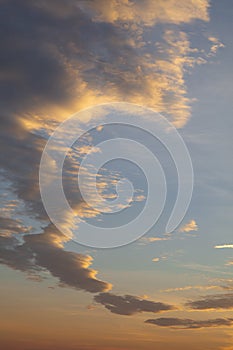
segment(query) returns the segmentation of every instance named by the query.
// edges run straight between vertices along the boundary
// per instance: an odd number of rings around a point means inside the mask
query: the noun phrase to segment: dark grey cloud
[[[46,140],[39,136],[28,133],[26,134],[22,129],[22,134],[20,135],[20,129],[18,129],[19,135],[10,133],[10,132],[3,135],[0,140],[1,153],[0,156],[0,163],[7,181],[10,181],[11,185],[11,190],[17,197],[19,199],[23,201],[26,207],[26,212],[32,214],[36,217],[43,218],[47,218],[41,201],[39,189],[39,166],[41,154]]]
[[[135,69],[137,63],[132,47],[128,44],[125,35],[112,24],[96,22],[85,13],[77,1],[51,0],[49,5],[42,1],[41,2],[24,0],[20,1],[14,0],[10,0],[1,2],[0,21],[1,30],[0,39],[1,44],[0,73],[0,90],[2,105],[2,110],[18,113],[26,113],[44,110],[42,104],[46,106],[54,103],[63,106],[72,99],[80,97],[81,85],[76,87],[77,79],[80,85],[83,81],[93,89],[100,89],[101,95],[106,88],[106,84],[113,80],[117,90],[124,92],[127,84],[134,90],[134,84],[127,82],[123,75],[115,73],[126,69],[125,63],[119,67],[119,52],[124,53],[125,59],[132,58],[127,63],[127,70]]]
[[[52,102],[53,101],[57,103],[64,101],[68,92],[65,87],[67,83],[67,75],[64,63],[56,52],[53,39],[56,39],[55,44],[58,46],[62,39],[60,32],[62,32],[62,28],[59,29],[59,24],[63,25],[66,23],[60,22],[53,16],[37,6],[35,6],[35,1],[30,1],[24,0],[20,1],[14,0],[10,0],[1,2],[0,23],[1,28],[0,35],[1,46],[0,71],[0,92],[4,109],[16,112],[28,112],[28,107],[38,107],[40,103]]]
[[[5,265],[13,269],[28,273],[29,274],[36,271],[40,271],[42,269],[35,264],[34,255],[32,250],[28,249],[23,245],[19,244],[19,240],[14,237],[5,237],[0,236],[0,263]]]
[[[205,328],[214,327],[227,326],[231,326],[233,323],[233,319],[226,319],[222,318],[203,320],[182,319],[180,318],[159,318],[155,319],[149,319],[144,322],[147,323],[162,327],[168,327],[178,329],[194,329]]]
[[[233,307],[233,293],[227,293],[225,294],[220,294],[205,296],[202,298],[198,300],[194,301],[190,301],[185,305],[188,307],[192,309],[198,310],[217,309],[232,309]]]
[[[1,4],[0,19],[0,48],[1,52],[0,65],[0,86],[1,104],[0,117],[1,123],[0,136],[0,164],[6,178],[11,184],[11,190],[25,206],[24,215],[31,215],[34,219],[41,220],[43,227],[48,219],[43,207],[40,197],[38,175],[41,155],[46,142],[46,132],[42,136],[35,133],[25,126],[25,119],[30,124],[36,122],[39,115],[42,130],[46,122],[56,121],[57,115],[47,111],[51,105],[64,108],[74,99],[78,100],[83,95],[82,84],[87,85],[89,89],[103,89],[107,89],[105,82],[111,80],[111,72],[107,73],[105,69],[107,60],[114,64],[119,59],[118,52],[123,50],[126,56],[133,52],[123,34],[110,23],[97,23],[81,10],[76,1],[53,0],[49,2],[45,1],[12,0],[6,1],[2,0]],[[59,279],[60,283],[68,286],[93,292],[99,292],[111,289],[110,285],[95,278],[95,271],[87,267],[91,264],[91,257],[65,251],[62,246],[62,241],[59,247],[55,243],[60,234],[57,230],[53,228],[53,233],[49,233],[47,228],[44,233],[31,236],[26,234],[20,243],[15,237],[0,237],[0,262],[8,266],[31,274],[34,270],[39,271],[45,269]],[[22,230],[28,234],[29,228],[16,228],[9,219],[1,222],[2,231],[7,224],[10,236]],[[66,193],[70,202],[81,202],[80,195],[74,190],[75,186],[69,182]],[[64,183],[68,182],[64,175]],[[95,78],[98,70],[98,79]],[[68,164],[70,172],[72,167]]]
[[[143,312],[147,312],[158,313],[165,311],[173,310],[174,306],[159,302],[152,301],[145,299],[140,298],[136,296],[129,295],[121,296],[110,293],[100,293],[94,297],[95,302],[102,304],[106,309],[113,313],[121,315],[128,315],[126,316],[132,315]]]
[[[14,269],[26,272],[30,276],[37,272],[38,274],[42,271],[46,270],[50,272],[52,276],[58,278],[60,285],[67,286],[77,289],[82,289],[94,293],[109,290],[111,285],[96,278],[96,271],[88,267],[92,264],[92,258],[89,256],[72,252],[65,251],[62,244],[65,237],[56,230],[53,225],[49,225],[42,234],[26,235],[23,238],[24,242],[20,244],[15,237],[0,237],[0,262]]]

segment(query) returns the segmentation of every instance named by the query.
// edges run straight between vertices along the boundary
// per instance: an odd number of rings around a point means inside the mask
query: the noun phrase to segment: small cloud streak
[[[171,239],[171,237],[169,236],[167,237],[143,237],[138,241],[142,244],[147,244],[155,242],[167,241]]]
[[[176,329],[192,329],[207,328],[212,327],[231,326],[233,323],[233,319],[226,319],[222,318],[203,320],[182,319],[180,318],[160,318],[156,319],[149,319],[144,322],[148,323],[162,327],[168,327]]]
[[[195,310],[199,310],[218,309],[233,309],[233,293],[230,293],[226,294],[218,294],[214,295],[206,296],[199,300],[194,301],[190,301],[185,305],[188,307]]]
[[[203,286],[199,285],[193,285],[195,286],[190,285],[190,286],[179,287],[175,288],[171,288],[163,290],[161,291],[164,292],[177,292],[182,291],[195,290],[208,290],[219,289],[223,289],[223,287],[216,285]]]
[[[233,249],[233,244],[225,244],[221,245],[217,245],[213,248],[218,249],[224,249],[229,248]]]

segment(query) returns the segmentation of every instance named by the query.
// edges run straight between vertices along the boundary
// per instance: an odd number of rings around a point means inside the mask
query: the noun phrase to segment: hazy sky
[[[233,350],[233,311],[232,158],[232,111],[233,3],[229,0],[79,0],[20,0],[0,0],[0,60],[1,132],[0,277],[0,347],[6,350],[85,350],[173,349],[208,350]],[[187,163],[174,142],[175,160],[160,142],[141,130],[114,125],[101,126],[103,123],[130,118],[133,124],[137,121],[151,132],[163,125],[156,112],[164,116],[180,133],[190,153],[194,174],[194,185],[191,203],[173,232],[166,233],[166,225],[176,200],[180,166],[176,170],[177,162],[184,165],[184,174],[188,174]],[[58,141],[46,160],[45,175],[45,196],[57,182],[58,157],[67,147],[66,141],[70,136],[83,132],[83,136],[73,144],[66,156],[62,176],[64,193],[74,215],[60,207],[60,194],[54,190],[54,201],[50,203],[59,227],[48,216],[41,199],[39,183],[39,169],[42,153],[55,128],[75,114],[77,130],[72,126]],[[128,230],[119,229],[126,243],[114,248],[98,248],[99,236],[93,236],[88,222],[106,233],[106,240],[114,233],[113,228],[126,224],[137,217],[148,204],[147,199],[151,192],[154,211],[147,212],[146,223],[154,223],[146,235],[141,222]],[[93,162],[102,158],[104,153],[97,144],[118,137],[132,139],[148,148],[152,153],[146,153],[134,143],[127,144],[123,141],[106,146],[106,154],[128,154],[131,161],[117,159],[107,163],[100,169],[97,178],[93,175],[93,163],[83,168],[83,193],[77,178],[82,160],[89,151]],[[111,213],[112,201],[117,198],[116,183],[126,177],[134,187],[131,203],[116,203],[117,213]],[[154,170],[150,155],[158,158],[167,180],[167,195],[164,209],[157,222],[153,217],[154,212],[159,213],[162,182],[158,167]],[[146,175],[133,163],[134,159],[142,162],[147,170]],[[187,196],[190,179],[184,176],[182,187]],[[159,191],[154,194],[150,186],[149,171]],[[81,245],[89,236],[98,243],[90,246]],[[128,190],[124,186],[117,189],[127,201]],[[171,126],[164,133],[169,140],[175,132]],[[97,182],[97,192],[94,192],[93,179]],[[85,133],[94,124],[99,126]],[[99,195],[105,199],[102,206]]]

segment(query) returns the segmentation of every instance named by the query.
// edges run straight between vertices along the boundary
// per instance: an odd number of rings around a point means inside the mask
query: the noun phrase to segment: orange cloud
[[[195,220],[190,220],[190,221],[179,229],[179,232],[184,232],[197,231],[198,229],[198,228],[197,224]]]
[[[122,0],[124,1],[113,0],[107,1],[101,0],[97,2],[91,2],[81,1],[82,8],[92,15],[95,21],[100,22],[116,23],[121,22],[129,22],[151,26],[157,23],[173,23],[177,24],[184,23],[188,23],[195,19],[199,19],[205,21],[209,21],[208,10],[209,3],[208,0],[195,0],[188,2],[186,0],[182,0],[178,3],[173,0],[169,0],[165,2],[162,0],[152,1],[154,0],[145,0],[142,2],[131,0]]]

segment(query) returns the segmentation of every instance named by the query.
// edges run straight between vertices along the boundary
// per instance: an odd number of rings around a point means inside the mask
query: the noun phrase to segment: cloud
[[[180,111],[176,101],[181,101],[184,93],[183,80],[178,77],[182,72],[186,57],[189,53],[189,44],[184,34],[167,33],[160,44],[158,65],[155,64],[156,48],[150,44],[142,48],[140,36],[136,39],[140,42],[135,45],[134,29],[95,20],[95,15],[85,11],[84,3],[73,1],[67,2],[62,0],[49,2],[23,1],[3,1],[0,21],[2,26],[0,88],[3,103],[1,111],[1,163],[13,183],[19,197],[28,203],[29,208],[37,206],[41,214],[37,175],[40,156],[46,141],[45,136],[53,130],[56,125],[81,108],[97,103],[122,100],[127,96],[127,101],[156,107],[170,112],[171,118],[178,120],[178,114],[189,109],[186,105],[187,100],[183,99],[185,105]],[[104,4],[98,1],[89,5],[102,13]],[[208,9],[204,1],[205,6],[193,5],[193,8]],[[174,97],[169,99],[165,96],[167,90]],[[131,4],[139,11],[140,4]],[[6,19],[10,17],[15,20],[11,23]],[[112,11],[107,5],[105,12]],[[146,4],[154,7],[153,1]],[[43,136],[37,134],[43,129]],[[137,12],[135,19],[137,22],[139,13]],[[183,16],[184,21],[188,21],[187,16]],[[183,11],[181,7],[175,11]],[[197,10],[195,15],[200,18]],[[161,2],[158,7],[164,7]],[[182,87],[179,92],[178,85]],[[151,52],[152,47],[155,52]]]
[[[178,329],[192,329],[207,328],[212,327],[231,326],[233,323],[233,319],[225,319],[221,318],[204,320],[180,319],[182,318],[160,318],[156,319],[149,319],[144,322],[156,325],[162,327],[168,327]]]
[[[96,278],[97,271],[89,267],[92,262],[92,256],[66,251],[63,249],[63,245],[67,238],[65,237],[54,228],[52,225],[47,226],[42,234],[24,235],[22,244],[19,244],[18,240],[14,237],[0,237],[0,262],[14,269],[22,271],[27,273],[29,277],[37,273],[37,276],[45,270],[49,271],[51,275],[57,278],[61,286],[68,286],[77,289],[82,289],[94,293],[105,291],[111,289],[111,284],[102,281]]]
[[[165,1],[161,0],[155,1],[151,0],[137,1],[138,0],[125,1],[111,0],[106,3],[104,0],[100,0],[98,1],[80,1],[82,8],[86,10],[94,19],[95,21],[113,23],[130,22],[150,26],[154,25],[156,23],[173,23],[177,24],[184,23],[188,23],[195,19],[199,19],[204,21],[208,21],[208,0],[193,1],[189,2],[182,0],[177,3],[172,0]]]
[[[30,227],[25,227],[19,219],[15,219],[6,217],[0,217],[0,236],[10,236],[13,234],[22,234],[26,233],[30,231]]]
[[[197,231],[198,229],[198,228],[197,224],[195,220],[190,220],[190,221],[179,229],[179,232],[184,232]]]
[[[152,261],[155,262],[159,262],[160,260],[160,258],[153,258]]]
[[[170,119],[181,126],[186,122],[190,112],[190,102],[186,95],[184,77],[185,69],[195,61],[187,35],[178,29],[171,31],[164,31],[164,35],[153,43],[144,42],[142,36],[132,27],[125,27],[125,18],[131,17],[131,21],[135,23],[142,21],[145,25],[158,22],[187,23],[195,19],[208,20],[208,2],[204,0],[188,4],[184,1],[179,6],[170,0],[165,6],[163,2],[146,1],[141,12],[141,5],[136,1],[129,2],[127,6],[117,1],[101,2],[82,2],[59,0],[46,2],[9,0],[1,2],[2,10],[0,15],[1,31],[0,91],[3,103],[1,109],[1,163],[13,185],[18,197],[26,203],[28,208],[39,216],[45,216],[40,200],[38,184],[38,168],[41,154],[48,136],[56,125],[78,110],[96,103],[124,100],[150,106],[169,113]],[[112,20],[112,11],[117,14],[117,20]],[[11,23],[6,19],[10,17],[14,19]],[[148,30],[140,25],[141,31]]]
[[[207,56],[209,57],[214,56],[215,56],[217,52],[220,48],[224,48],[226,46],[222,43],[221,43],[219,39],[215,37],[212,36],[207,39],[211,42],[211,47],[209,52]]]
[[[189,117],[191,100],[188,99],[184,79],[185,70],[199,60],[191,49],[188,36],[177,28],[164,32],[164,36],[151,43],[143,40],[143,34],[149,30],[147,26],[153,26],[157,23],[189,23],[195,20],[208,21],[208,0],[202,0],[189,2],[182,0],[178,5],[172,0],[166,2],[149,0],[142,3],[135,1],[124,2],[114,1],[78,1],[52,0],[48,3],[44,1],[36,2],[10,0],[2,3],[2,18],[0,18],[2,27],[2,52],[0,77],[1,84],[0,89],[5,111],[20,114],[28,122],[23,125],[34,127],[41,123],[51,123],[57,120],[61,121],[76,110],[101,102],[125,100],[149,106],[168,113],[171,119],[182,127]],[[8,15],[14,18],[13,25],[7,21]]]
[[[150,243],[162,241],[166,241],[171,239],[171,237],[142,237],[140,240],[141,242]]]
[[[174,306],[159,302],[156,302],[139,298],[139,297],[128,295],[121,296],[110,293],[100,293],[94,297],[95,302],[102,304],[107,309],[111,312],[116,314],[125,315],[133,315],[139,313],[145,312],[160,313],[158,312],[173,310]]]
[[[233,293],[229,293],[227,294],[218,294],[214,295],[206,296],[199,300],[194,301],[190,301],[185,305],[188,307],[195,310],[199,310],[218,309],[232,309],[233,307]]]
[[[46,269],[59,279],[62,284],[95,292],[104,291],[110,288],[109,284],[96,279],[94,270],[89,268],[91,261],[91,257],[65,251],[63,245],[67,237],[62,238],[59,232],[51,226],[41,201],[39,188],[38,173],[41,155],[48,138],[56,126],[76,111],[94,104],[112,101],[125,101],[146,105],[166,114],[177,127],[183,127],[190,116],[192,99],[188,97],[185,81],[185,73],[200,63],[199,50],[192,47],[189,36],[180,29],[179,24],[192,22],[196,20],[208,21],[208,0],[189,1],[183,0],[178,3],[173,1],[126,1],[78,1],[52,0],[48,1],[2,0],[1,4],[0,21],[2,29],[0,35],[1,49],[0,68],[1,122],[0,139],[1,152],[0,157],[1,167],[4,171],[4,179],[10,182],[12,191],[24,208],[21,216],[33,218],[36,227],[45,227],[44,231],[36,235],[29,235],[31,229],[21,222],[21,218],[11,217],[2,221],[6,237],[1,236],[1,262],[15,269],[28,272]],[[68,158],[64,178],[64,187],[68,200],[81,218],[89,218],[99,214],[84,203],[73,181],[76,169]],[[169,23],[173,26],[168,30],[156,31],[156,23]],[[73,226],[73,218],[67,217],[65,213],[60,213],[65,225]],[[21,242],[11,235],[21,232],[25,235]],[[144,39],[148,35],[155,38],[151,42]]]
[[[213,248],[218,249],[222,249],[231,248],[232,249],[233,248],[233,244],[224,244],[222,245],[217,245]]]
[[[233,280],[231,279],[212,279],[211,282],[216,284],[202,285],[189,285],[182,287],[170,288],[163,290],[160,291],[162,292],[175,292],[191,290],[229,290],[229,291],[233,290]]]
[[[226,290],[233,290],[233,279],[226,279],[222,278],[224,279],[219,278],[221,279],[217,279],[215,280],[219,283],[221,283],[221,289]]]
[[[152,259],[152,262],[158,262],[164,260],[168,259],[167,258],[167,256],[163,255],[165,256],[156,257]]]
[[[223,289],[223,287],[218,285],[209,285],[205,286],[199,285],[191,285],[189,286],[179,287],[175,288],[171,288],[163,290],[161,291],[164,292],[175,292],[191,290],[195,289],[200,290],[206,290],[219,289]]]

